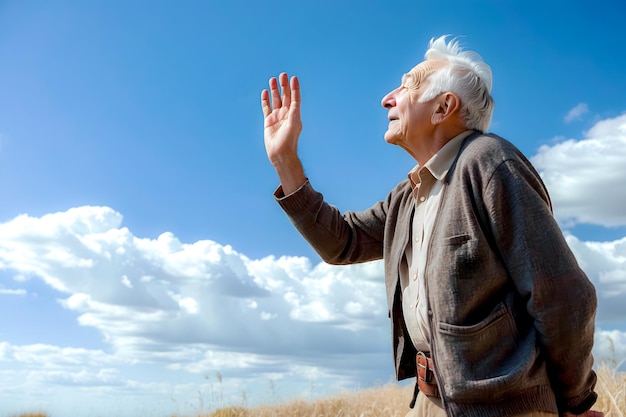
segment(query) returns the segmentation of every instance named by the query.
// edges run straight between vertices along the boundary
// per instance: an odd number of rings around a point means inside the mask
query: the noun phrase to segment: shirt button
[[[417,280],[418,279],[418,275],[416,272],[413,277],[413,280]]]
[[[425,198],[427,197],[423,196],[421,198],[420,196],[420,201],[423,202],[427,199]]]

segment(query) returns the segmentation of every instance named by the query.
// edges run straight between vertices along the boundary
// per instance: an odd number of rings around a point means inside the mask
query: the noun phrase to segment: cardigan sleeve
[[[314,190],[308,180],[302,187],[291,194],[284,196],[280,187],[274,193],[275,198],[292,223],[326,263],[334,264],[351,264],[381,259],[383,255],[383,241],[387,201],[382,201],[377,203],[370,208],[359,212],[349,211],[342,214],[337,208],[325,202],[322,194]]]
[[[497,247],[518,291],[527,302],[527,311],[533,319],[547,362],[549,375],[560,412],[569,411],[578,414],[589,409],[598,396],[594,391],[596,376],[592,369],[593,361],[591,350],[593,345],[595,314],[597,303],[594,287],[577,262],[553,216],[548,193],[538,174],[527,160],[512,159],[503,161],[497,168],[485,186],[483,193]]]

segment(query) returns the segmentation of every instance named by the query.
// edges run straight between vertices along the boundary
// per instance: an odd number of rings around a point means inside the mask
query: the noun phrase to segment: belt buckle
[[[433,375],[432,371],[428,365],[428,358],[424,352],[421,351],[417,353],[417,356],[418,378],[424,382],[429,383],[431,382]]]

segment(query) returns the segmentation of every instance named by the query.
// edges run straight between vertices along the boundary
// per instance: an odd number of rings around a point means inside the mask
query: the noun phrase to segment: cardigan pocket
[[[472,239],[471,235],[465,234],[461,234],[463,235],[457,235],[449,237],[444,239],[444,245],[454,246],[458,246],[462,245],[468,241]]]
[[[442,259],[447,259],[447,262],[441,262],[440,268],[443,268],[441,272],[449,271],[455,279],[469,279],[473,278],[480,273],[481,257],[479,251],[479,240],[468,234],[460,234],[443,239],[442,247],[447,255]]]
[[[535,341],[525,337],[521,338],[512,315],[504,303],[499,303],[483,321],[466,326],[439,322],[438,327],[436,365],[440,372],[445,393],[451,400],[459,402],[488,402],[500,400],[517,392],[521,382],[528,374],[527,364],[533,362],[526,360],[536,354]]]

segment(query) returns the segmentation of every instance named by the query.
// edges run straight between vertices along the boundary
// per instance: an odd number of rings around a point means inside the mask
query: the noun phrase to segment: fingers
[[[301,101],[300,88],[299,80],[296,76],[292,76],[291,81],[291,105],[290,110],[299,111]]]
[[[280,85],[282,92],[282,105],[288,108],[289,108],[291,100],[291,88],[290,90],[288,75],[285,73],[280,73],[279,78]]]
[[[271,108],[269,102],[269,94],[268,90],[264,89],[261,93],[261,104],[264,117],[265,117],[269,116],[271,112]]]
[[[261,95],[261,104],[264,117],[268,117],[271,113],[273,108],[280,107],[280,98],[278,94],[277,88],[277,83],[276,78],[272,77],[269,81],[269,91],[266,89],[262,90]],[[270,94],[272,98],[272,103],[270,106]]]
[[[270,92],[272,100],[272,107],[274,110],[280,108],[282,104],[279,91],[278,90],[278,83],[276,78],[272,77],[269,82],[270,88]]]
[[[296,105],[296,109],[299,108],[300,100],[300,88],[298,80],[295,76],[291,78],[291,84],[287,73],[281,73],[278,78],[274,77],[270,78],[269,83],[269,90],[263,90],[261,94],[261,103],[264,116],[265,117],[269,116],[273,110],[283,107],[290,108],[295,101]]]

